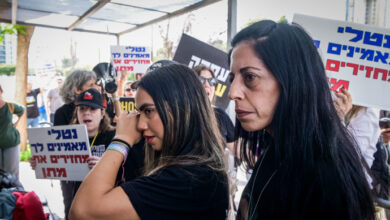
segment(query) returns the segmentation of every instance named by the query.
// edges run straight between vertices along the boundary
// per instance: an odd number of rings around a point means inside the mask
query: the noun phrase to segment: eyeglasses
[[[135,89],[128,88],[124,90],[127,92],[128,92],[132,91],[135,92],[137,90]]]
[[[202,84],[204,84],[206,81],[207,80],[210,86],[212,86],[216,85],[217,81],[215,78],[206,78],[201,76],[199,77]]]

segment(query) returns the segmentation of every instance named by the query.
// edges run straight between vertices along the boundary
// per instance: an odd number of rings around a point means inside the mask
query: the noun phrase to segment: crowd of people
[[[108,94],[99,74],[93,71],[77,70],[68,75],[64,81],[58,79],[58,87],[49,92],[48,100],[54,125],[86,124],[92,154],[88,159],[89,173],[82,182],[61,181],[66,219],[288,219],[376,219],[375,203],[379,180],[378,174],[370,170],[375,166],[379,146],[388,146],[390,128],[379,127],[379,110],[352,104],[353,96],[345,89],[331,93],[326,77],[324,65],[311,37],[300,26],[263,20],[244,28],[232,40],[228,58],[230,68],[228,97],[235,103],[236,121],[232,122],[226,112],[214,105],[215,91],[218,82],[213,71],[206,66],[200,65],[192,68],[170,61],[164,61],[150,67],[144,76],[135,82],[126,82],[127,73],[122,73],[117,91]],[[12,120],[12,113],[20,118],[24,113],[24,108],[16,104],[8,105],[2,98],[3,91],[0,86],[0,168],[17,175],[16,155],[19,151],[19,135]],[[235,192],[235,171],[242,162],[250,176],[237,207],[231,202]],[[27,110],[29,123],[36,123],[37,109],[28,110],[42,89],[33,90],[29,84]],[[119,97],[135,98],[136,110],[131,112],[121,111]],[[33,170],[37,163],[31,159]],[[229,157],[234,157],[234,163],[229,162]]]

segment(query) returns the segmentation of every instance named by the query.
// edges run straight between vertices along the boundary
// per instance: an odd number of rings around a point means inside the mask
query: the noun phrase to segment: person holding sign
[[[61,88],[59,93],[63,100],[65,104],[60,107],[56,111],[54,115],[54,126],[65,125],[69,125],[71,121],[76,105],[78,95],[87,90],[91,88],[100,89],[100,87],[96,85],[96,80],[97,78],[95,73],[91,71],[83,70],[73,70],[66,78]],[[65,219],[68,219],[68,214],[73,196],[73,181],[60,181],[61,188],[64,200],[65,212]]]
[[[339,118],[333,103],[323,64],[311,37],[298,25],[262,20],[242,29],[232,40],[232,48],[229,53],[229,61],[231,70],[229,98],[235,101],[235,108],[237,116],[236,129],[240,142],[241,157],[247,165],[254,169],[251,177],[243,192],[236,219],[364,219],[375,219],[374,204],[361,162],[361,158],[357,151],[358,147]]]
[[[147,74],[139,81],[136,97],[136,105],[138,113],[121,113],[119,118],[115,137],[98,163],[82,183],[73,202],[70,213],[70,219],[225,219],[228,206],[228,183],[224,165],[222,138],[218,130],[218,126],[210,104],[202,85],[193,71],[184,65],[172,64],[157,69]],[[128,154],[129,149],[143,137],[146,141],[145,151],[145,172],[143,176],[115,187],[115,176]]]
[[[105,151],[107,147],[111,142],[115,134],[115,129],[111,126],[109,118],[105,111],[103,104],[103,100],[102,96],[99,91],[93,88],[87,90],[80,94],[77,100],[76,109],[70,124],[86,124],[88,134],[91,151],[91,156],[87,160],[89,169],[92,169],[96,164]],[[74,195],[82,182],[75,182],[74,189]]]

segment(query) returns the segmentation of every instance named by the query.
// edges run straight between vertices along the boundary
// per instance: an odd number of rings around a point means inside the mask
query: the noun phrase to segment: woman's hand
[[[337,98],[334,102],[335,107],[340,118],[340,120],[344,121],[345,117],[345,116],[352,108],[352,99],[351,95],[346,89],[342,88],[341,91],[342,92],[336,92],[335,94]]]
[[[29,162],[32,169],[35,170],[36,166],[36,159],[35,161],[34,157],[30,157]]]
[[[116,129],[116,133],[114,139],[120,139],[127,142],[130,146],[132,146],[137,143],[141,140],[142,136],[141,132],[138,131],[137,126],[139,115],[137,112],[133,111],[129,113],[123,112],[119,115],[117,124]]]
[[[87,159],[88,167],[90,170],[97,164],[100,159],[100,157],[95,156],[91,156]]]

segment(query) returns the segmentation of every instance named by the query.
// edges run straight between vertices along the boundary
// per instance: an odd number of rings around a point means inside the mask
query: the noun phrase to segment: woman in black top
[[[121,219],[225,219],[228,206],[228,187],[222,152],[222,137],[218,131],[216,119],[212,112],[210,103],[200,82],[194,72],[184,65],[172,64],[155,70],[145,75],[139,82],[136,97],[136,105],[138,113],[122,113],[118,120],[116,135],[101,159],[83,182],[76,195],[70,213],[72,219],[96,219],[100,218]],[[115,176],[124,159],[127,155],[128,147],[139,141],[143,135],[145,139],[145,175],[133,181],[125,182],[119,187],[115,187]]]
[[[54,115],[54,126],[69,125],[71,121],[75,108],[75,104],[77,100],[78,95],[83,92],[91,88],[101,89],[96,84],[96,75],[94,72],[85,70],[75,70],[67,76],[61,88],[59,93],[65,104],[60,107],[56,111]],[[62,193],[64,201],[65,213],[65,219],[68,219],[68,214],[73,197],[73,181],[60,181]]]
[[[115,134],[114,128],[110,125],[110,121],[109,117],[105,111],[103,104],[102,96],[98,90],[92,88],[83,92],[79,95],[73,117],[70,124],[82,124],[86,125],[90,146],[91,152],[91,156],[87,160],[89,168],[92,169],[96,164],[105,151],[107,147],[111,142]],[[80,186],[81,182],[75,182],[73,189],[73,194],[75,194]]]
[[[241,157],[250,167],[254,167],[252,175],[242,195],[239,207],[237,219],[370,219],[374,219],[374,208],[368,184],[366,180],[361,156],[353,139],[348,133],[338,117],[336,110],[333,104],[322,61],[310,36],[298,26],[265,20],[253,24],[239,32],[233,39],[229,59],[231,68],[229,97],[235,102],[237,116],[236,131],[241,140]]]

